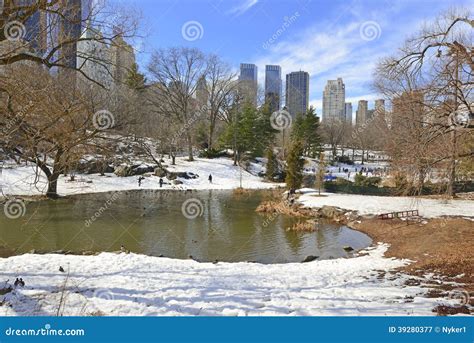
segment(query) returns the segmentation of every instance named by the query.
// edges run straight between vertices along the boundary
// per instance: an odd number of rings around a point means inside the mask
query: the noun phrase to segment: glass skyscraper
[[[277,111],[280,109],[281,99],[282,86],[281,73],[281,67],[277,65],[266,65],[265,72],[265,102],[269,105],[271,113]]]
[[[309,73],[302,71],[298,71],[286,75],[286,107],[289,113],[294,117],[298,114],[305,114],[308,109],[309,103]]]
[[[245,98],[256,106],[257,104],[258,75],[258,69],[256,65],[247,63],[240,63],[240,72],[239,81],[241,90],[243,93]]]

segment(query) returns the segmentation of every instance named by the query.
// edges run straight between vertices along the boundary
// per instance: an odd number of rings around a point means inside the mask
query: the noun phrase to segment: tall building
[[[375,100],[375,110],[377,111],[384,112],[385,110],[385,100],[383,99],[379,99]]]
[[[286,75],[286,106],[289,113],[294,117],[298,114],[305,114],[308,109],[309,101],[309,73],[302,71],[292,72]]]
[[[196,100],[198,108],[203,108],[203,107],[208,105],[209,97],[210,95],[208,90],[207,83],[205,76],[201,76],[198,80],[196,86]]]
[[[135,60],[135,56],[133,47],[126,42],[120,34],[116,34],[116,35],[112,41],[110,48],[110,58],[112,66],[112,73],[115,83],[120,84],[125,82],[133,66],[136,62]]]
[[[375,101],[375,106],[374,110],[375,116],[383,118],[385,117],[385,100],[383,99],[378,99],[376,100]]]
[[[240,68],[239,85],[243,93],[245,98],[256,106],[257,104],[258,77],[258,69],[256,65],[247,63],[241,63]]]
[[[266,65],[265,72],[265,101],[269,106],[272,113],[280,109],[281,101],[282,86],[281,73],[281,67],[277,65]]]
[[[368,118],[368,101],[364,100],[359,100],[358,104],[358,108],[356,112],[356,125],[360,125],[365,124]]]
[[[86,23],[91,14],[92,4],[92,0],[60,0],[58,3],[58,10],[62,15],[54,14],[52,13],[48,21],[52,23],[53,29],[50,46],[51,45],[55,46],[69,40],[74,42],[65,44],[59,49],[58,57],[60,64],[64,65],[68,68],[76,68],[77,64],[77,46],[76,42],[81,36],[85,28],[86,30]]]
[[[348,124],[352,125],[352,113],[353,109],[352,104],[351,102],[346,102],[345,105],[345,119]]]
[[[336,80],[328,80],[323,93],[323,120],[335,120],[346,121],[345,100],[345,86],[341,77]]]
[[[47,14],[43,11],[37,10],[28,17],[24,24],[25,30],[23,38],[29,43],[29,49],[35,53],[41,56],[46,52],[47,42]],[[19,6],[25,6],[34,5],[36,2],[36,0],[19,0],[18,3]]]
[[[92,80],[99,83],[109,89],[113,84],[112,65],[110,55],[111,52],[109,47],[106,43],[92,38],[99,38],[102,36],[102,32],[98,29],[92,28],[90,25],[90,21],[88,21],[88,25],[81,36],[82,40],[77,43],[77,60],[76,64],[87,77]]]

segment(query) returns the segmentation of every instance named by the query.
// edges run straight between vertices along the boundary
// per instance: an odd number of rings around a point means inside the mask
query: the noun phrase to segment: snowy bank
[[[358,211],[360,215],[377,214],[417,209],[421,217],[430,218],[445,216],[460,216],[474,218],[474,201],[466,200],[446,200],[408,197],[378,196],[357,195],[349,194],[322,193],[320,197],[315,190],[303,189],[299,202],[306,207],[319,208],[323,206],[334,206],[348,210]]]
[[[431,310],[440,300],[422,297],[429,289],[421,286],[404,286],[405,281],[413,277],[392,270],[406,265],[409,261],[383,257],[388,246],[383,243],[366,250],[366,254],[354,258],[317,261],[308,263],[298,263],[266,265],[251,263],[200,263],[190,260],[179,260],[132,254],[103,253],[97,256],[49,255],[21,255],[0,260],[0,280],[13,280],[21,276],[26,282],[25,288],[18,288],[6,295],[4,305],[0,307],[0,315],[55,315],[64,295],[64,300],[60,312],[66,315],[130,315],[134,316],[151,315],[292,315],[432,315]],[[60,265],[70,272],[69,278],[58,270]]]
[[[173,185],[170,180],[164,179],[163,189],[193,189],[197,190],[208,189],[234,189],[240,187],[240,178],[242,178],[242,187],[250,189],[264,189],[276,187],[280,184],[265,182],[263,178],[254,175],[234,165],[232,160],[227,158],[209,159],[198,158],[193,162],[189,162],[182,158],[176,158],[176,166],[167,166],[168,170],[174,172],[191,172],[200,176],[195,179],[177,178],[183,183],[179,185]],[[96,174],[83,175],[78,173],[74,182],[69,182],[69,177],[61,176],[58,181],[58,191],[61,196],[76,194],[143,189],[160,189],[159,177],[151,175],[147,176],[142,182],[141,187],[138,186],[138,176],[124,177],[118,177],[114,174],[107,174],[103,176]],[[40,180],[35,184],[35,166],[18,167],[14,166],[10,168],[4,168],[0,180],[0,187],[6,195],[37,195],[45,193],[47,185],[45,176],[41,173]],[[213,181],[211,185],[208,180],[208,175],[212,173]]]

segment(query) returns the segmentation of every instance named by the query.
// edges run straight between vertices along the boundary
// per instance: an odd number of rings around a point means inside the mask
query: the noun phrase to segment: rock
[[[125,165],[121,165],[116,168],[114,173],[118,176],[120,177],[124,177],[131,176],[132,174],[132,168],[129,166]]]
[[[109,161],[99,159],[92,158],[94,159],[87,160],[83,159],[81,160],[75,170],[79,173],[85,174],[108,173],[112,173],[114,172],[114,168],[110,163]]]
[[[310,255],[306,257],[302,262],[303,263],[310,262],[315,260],[319,258],[319,256],[316,256]]]
[[[319,213],[322,217],[330,219],[335,219],[339,217],[342,213],[343,212],[339,210],[335,207],[333,206],[324,206],[320,208]]]
[[[199,178],[199,175],[195,174],[191,172],[168,172],[166,175],[168,179],[173,180],[179,177],[179,178],[188,179],[194,179]]]
[[[355,250],[350,246],[344,246],[343,249],[348,252]]]
[[[131,174],[134,175],[142,175],[146,173],[153,173],[155,170],[156,166],[152,165],[133,165],[131,169]]]
[[[173,180],[172,183],[175,185],[179,185],[183,184],[183,182],[179,180],[175,179],[177,180]]]
[[[166,171],[158,167],[154,171],[154,175],[158,177],[166,177],[167,174]]]

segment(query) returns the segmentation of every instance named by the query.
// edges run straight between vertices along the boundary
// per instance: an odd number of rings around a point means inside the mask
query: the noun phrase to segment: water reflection
[[[300,262],[308,255],[319,256],[323,259],[348,256],[342,247],[348,245],[356,249],[367,247],[371,242],[369,237],[361,233],[336,224],[320,223],[316,232],[296,233],[285,230],[295,223],[295,219],[279,215],[263,226],[265,217],[256,213],[255,209],[265,196],[265,191],[256,191],[244,196],[235,196],[232,191],[173,192],[165,191],[130,191],[126,192],[82,195],[54,201],[29,203],[25,216],[16,220],[0,217],[0,244],[18,253],[23,253],[35,249],[42,252],[62,250],[79,253],[85,251],[118,251],[122,244],[130,251],[149,255],[182,258],[192,257],[201,261],[252,261],[267,263]],[[188,219],[181,213],[181,206],[185,199],[196,198],[203,204],[203,214],[194,219]]]

